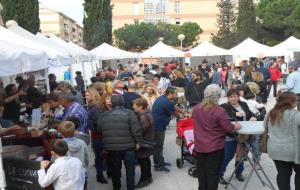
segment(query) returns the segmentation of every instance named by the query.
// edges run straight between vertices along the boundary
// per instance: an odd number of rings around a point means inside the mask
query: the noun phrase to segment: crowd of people
[[[99,183],[108,183],[107,177],[111,177],[114,190],[121,189],[121,170],[123,161],[126,172],[126,184],[128,190],[145,187],[153,182],[150,156],[153,156],[154,172],[170,172],[170,163],[165,161],[163,152],[166,131],[173,116],[179,119],[188,117],[191,108],[194,127],[195,144],[194,155],[197,161],[199,190],[213,190],[218,188],[218,183],[227,184],[224,174],[229,163],[236,154],[236,179],[244,182],[243,165],[238,139],[232,134],[241,128],[240,123],[232,124],[233,121],[265,121],[265,127],[270,133],[268,144],[268,154],[274,161],[278,172],[277,183],[280,190],[289,189],[292,169],[296,172],[295,181],[296,190],[300,188],[300,166],[299,149],[300,145],[299,112],[293,109],[300,106],[300,68],[295,64],[286,65],[282,58],[275,58],[267,61],[250,60],[241,62],[238,66],[224,62],[212,64],[205,60],[197,67],[192,68],[188,64],[182,65],[173,62],[167,63],[161,66],[157,65],[140,64],[136,69],[132,70],[120,64],[116,70],[109,67],[100,70],[95,76],[90,79],[91,85],[87,86],[80,71],[76,72],[75,86],[66,81],[57,82],[55,74],[49,74],[50,93],[45,96],[35,87],[35,80],[33,75],[26,80],[19,76],[15,78],[18,85],[9,84],[1,89],[1,120],[0,134],[24,133],[24,129],[18,125],[26,121],[33,109],[41,107],[50,127],[57,131],[58,137],[51,145],[52,161],[41,161],[41,169],[38,173],[40,186],[45,187],[53,183],[55,189],[86,189],[88,175],[87,168],[89,164],[87,147],[91,144],[95,159],[96,179]],[[254,153],[253,161],[260,160],[260,135],[251,136],[251,147]],[[273,86],[273,96],[277,98],[277,104],[268,114],[265,106]],[[141,174],[139,181],[135,184],[135,167],[137,162],[140,166]],[[218,105],[222,92],[227,94],[228,102]],[[278,83],[283,77],[287,84],[278,91]]]

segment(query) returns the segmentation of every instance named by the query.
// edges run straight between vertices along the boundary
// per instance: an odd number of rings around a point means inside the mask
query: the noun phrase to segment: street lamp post
[[[183,44],[184,43],[182,43],[185,38],[185,35],[183,34],[179,34],[178,36],[178,40],[180,40],[181,46],[181,51],[183,50],[183,46],[182,48]]]

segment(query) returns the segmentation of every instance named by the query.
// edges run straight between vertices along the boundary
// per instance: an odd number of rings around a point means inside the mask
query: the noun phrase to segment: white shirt
[[[164,94],[165,90],[172,85],[171,84],[171,83],[169,79],[162,77],[159,82],[158,84],[158,88],[162,93],[163,94]]]
[[[251,112],[255,114],[256,115],[260,114],[259,113],[259,109],[263,108],[264,106],[264,104],[261,104],[256,101],[257,100],[250,99],[249,100],[245,100],[245,101],[247,104]]]
[[[66,157],[61,157],[56,159],[54,164],[51,165],[46,174],[45,169],[40,169],[38,172],[38,181],[42,188],[49,186],[51,184],[53,184],[55,190],[83,190],[84,188],[85,179],[84,170],[81,162],[78,158],[65,156]]]
[[[287,66],[286,63],[282,63],[284,64],[281,64],[281,70],[282,74],[288,74]]]

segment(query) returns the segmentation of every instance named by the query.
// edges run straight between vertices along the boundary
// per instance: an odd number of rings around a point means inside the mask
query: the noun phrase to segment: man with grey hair
[[[67,92],[65,93],[71,93],[73,94],[75,99],[73,100],[83,106],[84,104],[84,102],[82,94],[79,92],[75,91],[71,84],[67,81],[61,81],[58,85],[58,86],[55,90],[54,92],[59,93],[63,92],[63,93]]]
[[[137,87],[137,83],[134,81],[130,81],[128,84],[128,91],[126,92],[122,95],[124,99],[124,107],[127,109],[133,110],[133,102],[136,98],[137,99],[142,97],[140,95],[136,93]]]
[[[83,140],[88,144],[89,144],[90,140],[88,128],[88,113],[85,108],[81,105],[79,103],[75,102],[76,98],[73,94],[69,92],[65,92],[65,93],[60,94],[59,98],[59,102],[64,108],[64,112],[61,118],[59,118],[63,121],[64,121],[71,117],[75,117],[79,119],[80,123],[80,125],[78,129],[76,130],[80,132],[75,136]]]
[[[113,95],[111,98],[112,106],[112,110],[104,113],[99,117],[98,124],[98,132],[102,133],[103,138],[104,150],[108,152],[108,168],[111,173],[112,181],[114,190],[121,190],[121,183],[120,179],[121,175],[122,162],[123,160],[125,166],[126,172],[126,176],[127,190],[133,190],[135,187],[135,150],[139,150],[142,140],[141,128],[136,115],[133,111],[123,108],[124,102],[123,97],[118,95]]]

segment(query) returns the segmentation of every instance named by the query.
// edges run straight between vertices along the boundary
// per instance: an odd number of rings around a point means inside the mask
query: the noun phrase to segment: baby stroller
[[[185,161],[189,162],[190,164],[195,165],[196,161],[193,155],[194,143],[194,138],[193,123],[192,118],[186,118],[177,122],[177,124],[176,131],[178,136],[177,137],[176,144],[180,146],[181,148],[181,157],[176,159],[176,164],[179,169],[183,167]],[[190,176],[197,177],[197,168],[194,166],[187,171]]]

